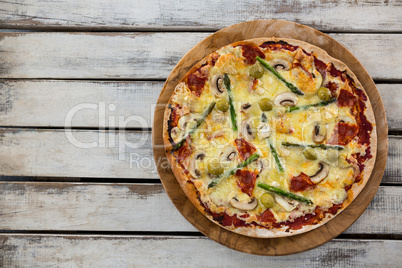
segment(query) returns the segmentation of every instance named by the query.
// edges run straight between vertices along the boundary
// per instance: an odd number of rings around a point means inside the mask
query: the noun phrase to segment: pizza
[[[303,233],[323,225],[344,210],[359,194],[369,179],[375,161],[377,140],[373,110],[364,89],[352,71],[342,62],[331,57],[322,49],[302,41],[284,38],[259,38],[237,42],[223,47],[207,56],[190,69],[177,85],[166,107],[164,115],[163,135],[166,154],[173,172],[184,192],[197,209],[213,222],[224,228],[239,234],[255,237],[281,237]]]

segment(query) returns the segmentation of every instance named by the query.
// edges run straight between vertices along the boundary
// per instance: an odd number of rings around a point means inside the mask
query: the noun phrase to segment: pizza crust
[[[223,228],[239,234],[257,238],[277,238],[295,235],[307,232],[317,228],[323,225],[338,215],[351,204],[353,200],[357,197],[367,183],[374,167],[377,151],[377,134],[374,113],[369,98],[365,102],[366,107],[365,114],[368,120],[373,126],[373,130],[370,137],[370,142],[372,158],[365,162],[365,168],[360,182],[354,183],[347,193],[347,197],[340,208],[335,215],[326,213],[324,218],[318,224],[312,225],[304,225],[301,229],[295,230],[289,229],[285,226],[280,228],[268,229],[253,226],[247,227],[233,227],[223,226],[214,220],[206,211],[199,198],[197,188],[189,181],[182,168],[176,161],[175,157],[171,154],[170,149],[172,145],[170,141],[168,130],[169,128],[168,123],[172,109],[171,108],[172,101],[171,97],[164,112],[163,135],[164,144],[166,151],[167,159],[176,178],[184,192],[194,206],[205,216],[214,223]],[[354,73],[341,61],[329,56],[327,52],[320,48],[305,42],[299,40],[286,38],[256,38],[237,42],[228,45],[253,44],[258,46],[267,41],[283,41],[291,45],[299,46],[309,53],[314,52],[318,59],[324,62],[333,64],[338,70],[346,72],[353,80],[357,88],[362,89],[367,96],[366,92]],[[188,75],[200,67],[211,57],[211,53],[192,67],[179,83],[183,81]],[[174,90],[172,96],[176,95]]]

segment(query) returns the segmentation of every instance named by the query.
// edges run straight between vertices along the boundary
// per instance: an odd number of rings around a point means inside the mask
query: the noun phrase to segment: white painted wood
[[[395,267],[401,260],[400,251],[402,247],[402,241],[382,240],[357,240],[335,239],[315,249],[301,253],[287,256],[275,257],[257,256],[234,251],[204,237],[192,236],[187,237],[181,236],[93,236],[85,235],[81,236],[75,235],[34,235],[0,234],[0,240],[2,251],[0,260],[4,267],[28,267],[35,266],[46,267],[53,266],[57,260],[57,267],[185,267],[336,267]]]
[[[143,132],[131,131],[118,131],[78,130],[63,130],[13,129],[0,129],[0,175],[13,176],[83,177],[126,178],[157,178],[156,165],[153,159],[151,144],[151,134],[148,130]],[[399,136],[390,136],[390,153],[383,182],[401,182],[402,174],[400,163],[402,140]],[[167,159],[162,159],[158,165],[168,168]]]
[[[141,116],[146,122],[145,127],[137,120],[128,123],[127,127],[143,127],[151,128],[155,104],[163,85],[163,82],[126,82],[82,81],[36,80],[0,80],[0,126],[18,126],[33,127],[37,126],[64,127],[66,122],[66,118],[69,113],[74,114],[71,123],[72,127],[118,127],[119,117],[127,118],[133,115]],[[402,84],[377,84],[378,88],[382,97],[387,114],[389,129],[402,131],[402,98],[395,98],[402,93]],[[80,107],[84,107],[91,104],[96,106],[76,111]]]
[[[377,88],[383,101],[386,113],[388,126],[389,130],[402,131],[402,85],[400,84],[376,84]]]
[[[43,130],[1,129],[0,134],[0,169],[2,175],[31,176],[45,176],[84,177],[131,178],[158,178],[153,158],[151,146],[151,133],[130,131],[125,132],[105,131],[83,131],[77,130],[64,132],[64,130]],[[167,166],[167,162],[160,163]]]
[[[70,33],[43,32],[39,33],[0,33],[0,63],[0,78],[89,78],[100,79],[104,78],[115,79],[165,79],[184,54],[211,33]],[[402,58],[402,50],[397,49],[402,42],[402,34],[330,34],[346,46],[362,63],[374,79],[402,79],[402,65],[394,59]]]
[[[309,25],[321,30],[338,31],[400,31],[402,10],[397,0],[392,1],[342,1],[332,2],[307,0],[271,2],[261,0],[255,1],[248,0],[236,2],[226,0],[217,2],[212,0],[202,1],[175,1],[171,0],[133,1],[126,0],[118,1],[111,1],[103,0],[99,1],[59,0],[52,1],[51,6],[46,0],[18,0],[16,1],[1,1],[2,11],[0,15],[0,24],[4,27],[35,28],[69,28],[84,27],[84,28],[129,30],[146,29],[215,30],[235,23],[257,19],[284,19]],[[223,8],[226,15],[222,15]]]
[[[0,182],[0,195],[5,201],[0,208],[0,230],[75,231],[117,231],[178,232],[197,231],[192,225],[185,220],[171,202],[161,184],[94,184],[84,183]],[[401,209],[399,205],[402,201],[402,187],[380,187],[372,202],[362,215],[345,233],[350,234],[402,234],[402,227],[400,223],[402,219]]]
[[[15,80],[2,80],[0,84],[0,126],[21,126],[32,127],[39,126],[62,127],[68,124],[74,127],[123,127],[152,128],[152,118],[156,102],[163,85],[163,82],[107,82],[81,81]],[[141,117],[143,121],[135,120],[119,126],[119,117],[126,119],[133,115]]]

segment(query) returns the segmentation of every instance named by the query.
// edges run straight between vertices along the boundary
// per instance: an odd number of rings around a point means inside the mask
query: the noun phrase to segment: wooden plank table
[[[282,1],[201,1],[187,2],[155,0],[143,1],[16,0],[0,1],[0,267],[143,267],[154,266],[285,267],[356,267],[365,266],[400,267],[402,244],[402,135],[402,49],[402,5],[400,1]],[[155,165],[167,164],[153,162],[151,143],[151,127],[155,105],[164,81],[180,58],[191,48],[214,31],[232,24],[253,19],[284,19],[301,23],[325,32],[348,48],[364,65],[376,83],[385,105],[389,130],[389,151],[387,167],[380,188],[367,210],[350,228],[337,238],[315,249],[294,255],[279,257],[253,256],[231,250],[204,237],[180,215],[168,198],[159,180]]]

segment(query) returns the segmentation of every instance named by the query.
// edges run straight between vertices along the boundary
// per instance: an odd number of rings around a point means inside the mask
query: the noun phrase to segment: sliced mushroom
[[[247,111],[251,106],[251,104],[250,103],[246,103],[241,106],[241,107],[243,111]]]
[[[212,93],[218,97],[222,96],[225,93],[226,89],[224,85],[224,83],[222,75],[218,75],[220,74],[213,76],[211,80],[211,87]]]
[[[323,126],[319,124],[316,124],[314,127],[312,138],[315,143],[321,143],[325,140],[326,136],[326,128]]]
[[[277,58],[270,61],[271,67],[272,65],[274,69],[281,70],[288,70],[292,68],[292,63],[289,61],[283,58]]]
[[[270,124],[265,123],[261,123],[258,127],[257,129],[258,131],[258,136],[261,140],[265,139],[269,137],[271,133],[271,129],[269,125]]]
[[[198,151],[194,153],[190,160],[188,170],[191,176],[192,176],[197,179],[201,177],[202,174],[198,167],[197,162],[200,161],[204,160],[206,155],[205,156],[205,152],[201,151]]]
[[[172,128],[170,133],[171,137],[175,143],[182,139],[182,138],[184,134],[184,133],[179,127],[176,127]]]
[[[288,92],[287,92],[277,95],[274,101],[274,104],[277,106],[284,106],[286,107],[291,106],[295,106],[298,102],[298,98],[294,93]]]
[[[263,158],[259,158],[258,160],[254,162],[254,164],[259,173],[260,173],[266,168],[269,166],[269,162],[268,159]]]
[[[244,202],[240,201],[235,197],[231,199],[229,203],[233,207],[243,211],[249,211],[254,209],[257,207],[258,203],[257,199],[254,197],[253,196],[249,202]]]
[[[312,176],[310,178],[313,183],[317,184],[327,177],[329,173],[329,169],[330,169],[329,165],[324,162],[320,162],[318,163],[319,167],[319,170]]]
[[[289,200],[279,195],[275,195],[275,201],[285,210],[289,212],[293,210],[298,206],[298,202],[291,200]]]
[[[186,130],[188,126],[189,123],[195,123],[197,121],[197,117],[194,115],[185,115],[180,118],[178,122],[178,127],[183,130]]]
[[[220,157],[221,161],[225,162],[232,161],[236,158],[237,154],[237,150],[232,146],[227,146],[222,152]]]
[[[241,133],[243,136],[247,141],[251,141],[255,139],[255,130],[253,126],[252,126],[250,121],[248,120],[246,120],[242,122],[241,129]]]

